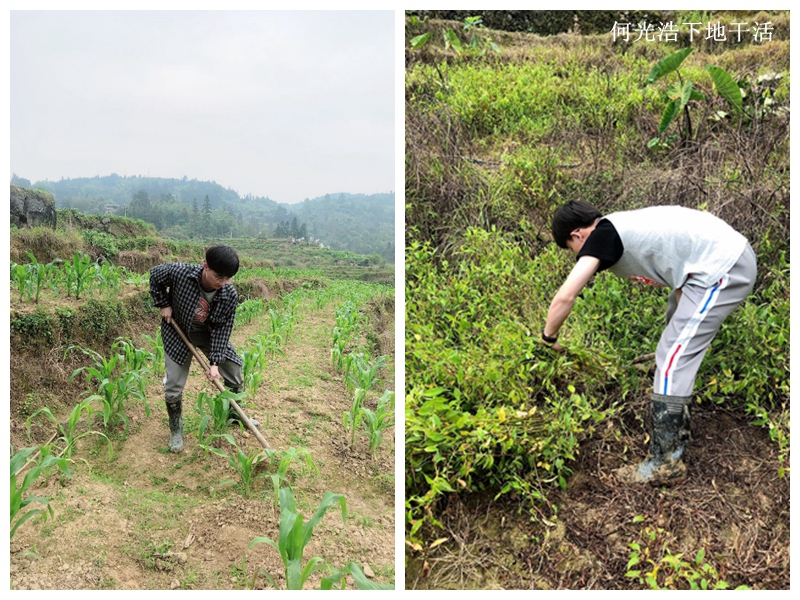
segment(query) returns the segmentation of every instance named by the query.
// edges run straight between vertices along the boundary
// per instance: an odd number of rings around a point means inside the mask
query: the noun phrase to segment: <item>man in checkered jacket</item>
[[[208,249],[202,266],[179,263],[165,263],[152,268],[150,272],[150,292],[155,306],[159,308],[162,317],[161,330],[165,354],[165,372],[164,385],[166,405],[169,417],[170,435],[169,447],[171,452],[179,452],[183,449],[182,426],[182,394],[188,375],[192,358],[189,350],[171,325],[173,318],[194,345],[205,353],[211,366],[207,376],[210,380],[222,378],[227,388],[237,393],[242,389],[242,359],[238,356],[229,340],[233,328],[238,295],[230,281],[239,269],[239,259],[235,249],[225,246],[215,246]],[[237,412],[231,411],[231,418],[238,418]]]

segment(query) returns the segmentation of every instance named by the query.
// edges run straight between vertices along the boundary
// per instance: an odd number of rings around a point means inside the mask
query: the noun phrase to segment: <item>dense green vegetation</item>
[[[551,242],[549,226],[554,209],[572,198],[591,202],[606,212],[668,203],[711,211],[745,234],[757,252],[760,274],[752,297],[727,320],[712,346],[697,379],[696,400],[701,403],[722,403],[767,429],[779,451],[774,471],[782,477],[788,472],[789,438],[789,68],[788,13],[729,18],[772,23],[782,39],[744,46],[697,44],[676,70],[647,85],[653,67],[681,47],[671,42],[612,43],[610,35],[560,35],[549,38],[483,29],[476,38],[473,23],[432,21],[421,13],[406,20],[406,530],[409,547],[426,552],[443,541],[439,524],[448,494],[485,491],[492,497],[515,496],[533,517],[544,522],[557,510],[551,499],[556,489],[565,489],[581,444],[614,434],[614,417],[625,403],[647,395],[653,379],[640,371],[638,358],[653,352],[663,326],[666,293],[599,273],[578,300],[561,334],[567,352],[557,354],[539,341],[548,306],[575,259]],[[719,90],[723,70],[741,91],[741,108],[732,107],[729,91]],[[677,85],[685,93],[665,128],[658,130]]]
[[[14,174],[10,183],[23,187],[42,189],[54,195],[57,208],[75,209],[81,213],[99,215],[111,214],[139,219],[153,225],[161,235],[174,239],[191,239],[214,237],[302,238],[309,243],[362,254],[379,254],[385,261],[394,262],[394,196],[392,192],[372,195],[339,193],[306,200],[297,204],[280,204],[266,197],[257,197],[250,194],[241,197],[233,189],[226,189],[214,182],[204,182],[196,180],[134,176],[124,177],[115,175],[33,182]]]

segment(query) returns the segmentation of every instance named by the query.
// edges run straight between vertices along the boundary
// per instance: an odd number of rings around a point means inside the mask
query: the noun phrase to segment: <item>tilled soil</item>
[[[286,587],[279,553],[266,544],[249,545],[256,536],[278,539],[279,509],[273,500],[269,479],[259,479],[250,497],[244,497],[240,486],[225,482],[240,479],[225,459],[205,452],[196,441],[198,417],[193,404],[199,390],[213,390],[198,368],[193,370],[184,394],[184,451],[173,455],[167,449],[169,431],[160,383],[154,381],[147,389],[152,412],[148,419],[140,406],[131,411],[131,432],[114,442],[114,459],[108,460],[105,446],[89,440],[80,444],[72,466],[73,478],[50,477],[35,493],[50,498],[56,516],[43,523],[29,521],[20,527],[10,545],[10,572],[12,589],[237,589],[270,587],[262,571],[273,577],[278,588]],[[317,556],[337,570],[355,560],[376,583],[394,583],[394,431],[387,431],[377,458],[370,455],[364,434],[358,435],[355,449],[349,449],[342,424],[342,412],[350,408],[350,397],[341,378],[330,366],[330,336],[334,307],[300,313],[293,333],[284,348],[285,356],[275,355],[256,395],[245,409],[249,417],[261,420],[261,431],[271,448],[307,447],[320,470],[319,475],[295,476],[292,483],[299,510],[308,521],[326,490],[346,495],[348,518],[344,524],[338,503],[327,511],[305,550],[305,560]],[[252,434],[235,428],[229,430],[246,453],[261,448]],[[24,419],[12,414],[12,442],[16,448],[33,445],[23,437]],[[238,352],[246,348],[246,340],[260,331],[258,321],[233,334]],[[318,587],[322,572],[312,576],[305,588]],[[392,366],[384,372],[385,387],[392,388]],[[230,454],[233,448],[224,443],[220,446]],[[356,587],[348,577],[347,588]]]
[[[702,571],[710,587],[722,581],[732,588],[743,585],[755,589],[789,589],[790,544],[789,477],[779,478],[777,452],[764,430],[748,423],[748,419],[716,405],[693,409],[692,438],[687,456],[688,478],[681,484],[667,488],[622,485],[615,481],[612,471],[623,464],[637,462],[646,454],[643,432],[617,438],[609,433],[620,424],[610,423],[609,431],[583,444],[567,490],[553,495],[558,512],[548,528],[528,518],[518,502],[480,497],[451,497],[442,511],[444,529],[430,533],[431,540],[445,536],[449,539],[426,556],[410,554],[406,580],[407,589],[649,589],[648,581],[625,575],[632,570],[653,571],[647,557],[658,563],[666,556],[678,556],[689,565],[679,570],[690,578],[706,565],[714,571]],[[689,578],[674,576],[671,587],[689,589]],[[634,549],[630,544],[638,544],[640,564],[629,567]],[[675,571],[661,564],[659,583]]]

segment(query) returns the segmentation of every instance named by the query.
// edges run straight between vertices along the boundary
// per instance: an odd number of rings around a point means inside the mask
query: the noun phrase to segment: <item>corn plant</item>
[[[345,337],[343,331],[338,327],[333,327],[333,347],[331,351],[331,359],[333,367],[337,370],[342,370],[345,356],[345,351],[349,338]]]
[[[82,372],[85,374],[87,386],[91,383],[94,378],[99,383],[112,379],[117,368],[124,360],[124,355],[118,353],[114,353],[108,358],[104,357],[96,351],[76,345],[71,345],[65,351],[64,358],[72,350],[78,350],[92,359],[94,364],[80,367],[74,370],[70,377],[69,381],[72,382],[77,375]]]
[[[104,264],[94,263],[94,272],[92,276],[102,288],[110,288],[111,290],[118,291],[120,286],[123,269],[110,263],[102,263]]]
[[[373,456],[377,454],[377,450],[382,441],[382,432],[385,430],[394,426],[394,407],[395,393],[387,389],[379,400],[375,412],[365,407],[363,410],[363,423],[369,437],[369,448]]]
[[[89,279],[93,277],[95,273],[91,267],[92,265],[91,257],[81,252],[76,252],[73,256],[72,260],[64,262],[64,274],[67,293],[69,296],[74,292],[75,298],[79,299]]]
[[[30,251],[26,251],[29,261],[27,264],[21,264],[11,263],[11,277],[15,284],[20,296],[20,302],[25,296],[29,301],[31,300],[38,303],[41,292],[48,282],[52,281],[56,268],[53,262],[46,264],[39,263],[36,258]]]
[[[151,371],[156,375],[164,375],[164,346],[160,328],[158,328],[154,337],[146,334],[143,336],[151,349],[150,354],[152,358],[151,361]]]
[[[231,444],[234,448],[234,452],[230,454],[219,448],[206,444],[200,444],[203,449],[216,455],[226,459],[239,476],[242,485],[244,497],[249,499],[253,485],[257,479],[265,477],[265,473],[256,475],[256,471],[259,464],[268,458],[266,454],[260,449],[248,454],[243,451],[236,443],[234,439],[230,434],[225,433],[213,435],[209,437],[209,442],[217,438],[223,439]],[[232,480],[225,480],[221,482],[222,485],[236,482]]]
[[[31,252],[27,251],[26,253],[30,261],[31,270],[33,274],[32,281],[35,290],[34,297],[34,302],[38,303],[41,291],[47,283],[53,280],[57,271],[56,265],[52,262],[45,264],[39,263],[35,257]]]
[[[256,347],[245,350],[242,354],[243,365],[242,366],[242,375],[244,383],[244,389],[248,396],[254,396],[259,387],[263,376],[263,370],[266,360],[266,356],[264,351],[257,343]]]
[[[355,443],[355,432],[359,429],[364,418],[364,411],[363,407],[364,391],[359,389],[354,395],[350,410],[343,412],[343,424],[346,432],[350,432],[350,448],[354,447]]]
[[[363,353],[352,354],[353,360],[348,362],[346,369],[345,378],[349,392],[360,388],[367,393],[378,381],[378,373],[381,368],[385,366],[387,360],[387,356],[380,356],[374,362],[370,362],[369,356]]]
[[[270,336],[276,342],[278,346],[282,346],[293,330],[294,322],[294,305],[290,305],[285,311],[279,311],[275,309],[270,309],[267,311],[270,321]]]
[[[131,340],[120,337],[118,337],[112,346],[112,350],[121,351],[123,359],[122,362],[127,373],[131,373],[136,379],[143,395],[146,381],[146,377],[152,373],[151,365],[155,363],[155,354],[143,348],[137,348]],[[161,349],[163,353],[163,344]]]
[[[130,285],[134,285],[137,289],[146,287],[149,282],[149,271],[142,274],[130,271],[125,271],[125,283]]]
[[[21,303],[24,297],[30,296],[32,287],[31,283],[30,270],[26,264],[19,264],[12,262],[10,269],[12,282],[13,282],[19,294],[19,299]]]
[[[337,570],[332,572],[331,575],[322,578],[320,589],[324,590],[339,589],[344,589],[345,577],[350,574],[359,590],[390,590],[395,589],[393,585],[389,584],[379,584],[372,581],[366,576],[360,566],[354,562],[349,562],[341,571]],[[340,587],[336,588],[337,584]]]
[[[18,528],[27,521],[39,515],[46,521],[48,515],[53,517],[53,510],[49,503],[49,499],[42,496],[26,495],[35,481],[52,467],[57,467],[64,475],[71,477],[67,458],[60,458],[42,451],[44,449],[37,447],[22,448],[15,453],[12,446],[12,455],[10,463],[10,537],[13,538]],[[20,482],[19,477],[23,469],[32,460],[33,464]],[[43,508],[31,509],[23,512],[33,501],[42,504]],[[29,457],[36,451],[42,452],[35,460]]]
[[[201,445],[211,438],[223,434],[234,419],[230,418],[231,400],[241,403],[246,393],[237,394],[229,390],[213,395],[203,391],[199,392],[196,403],[196,409],[201,418],[198,428],[198,440]],[[209,438],[205,437],[207,429]]]
[[[337,325],[347,332],[349,332],[357,328],[360,319],[360,315],[355,305],[352,301],[348,300],[337,309],[335,314]]]
[[[237,327],[245,325],[249,323],[257,316],[263,313],[265,309],[264,301],[260,298],[246,300],[238,305],[235,316],[234,325]]]
[[[328,568],[319,557],[313,557],[304,564],[303,559],[304,550],[310,540],[315,526],[320,522],[327,510],[337,502],[340,504],[343,522],[346,522],[346,500],[343,495],[325,492],[319,506],[309,522],[305,523],[302,515],[297,512],[294,495],[290,488],[284,487],[279,492],[281,516],[279,528],[279,536],[277,542],[265,537],[256,537],[250,542],[249,547],[262,543],[268,544],[279,552],[285,568],[286,587],[290,590],[301,590],[310,575],[317,571]],[[256,576],[263,571],[259,570]]]
[[[271,471],[266,474],[272,483],[273,501],[277,505],[279,498],[279,492],[281,488],[281,483],[289,481],[288,475],[290,466],[294,463],[300,464],[302,476],[309,473],[319,473],[319,470],[310,453],[306,448],[297,448],[291,447],[283,451],[279,450],[265,449],[264,452],[269,458]]]
[[[86,437],[92,435],[101,437],[106,440],[108,447],[109,459],[113,457],[113,447],[107,436],[101,432],[88,429],[88,425],[91,421],[93,412],[92,405],[93,399],[85,398],[75,405],[65,421],[59,421],[52,413],[48,407],[43,407],[32,414],[26,421],[27,431],[29,436],[31,423],[37,415],[42,414],[57,427],[57,438],[52,444],[61,444],[59,455],[64,458],[70,458],[76,447],[77,442]],[[79,427],[84,412],[86,416],[87,429],[80,431]]]
[[[103,422],[107,431],[113,431],[120,423],[124,423],[124,434],[127,435],[130,421],[125,411],[125,407],[131,399],[138,399],[143,402],[146,414],[149,418],[150,410],[145,395],[142,389],[142,383],[135,372],[125,372],[112,379],[104,379],[98,386],[97,393],[87,396],[87,400],[100,400],[102,407]]]

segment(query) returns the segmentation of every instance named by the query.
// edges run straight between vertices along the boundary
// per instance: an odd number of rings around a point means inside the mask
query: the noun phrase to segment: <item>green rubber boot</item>
[[[167,401],[166,405],[169,418],[170,435],[169,446],[170,451],[174,453],[178,453],[182,451],[183,447],[182,424],[183,420],[181,415],[182,409],[182,399],[178,398],[177,400]]]
[[[652,405],[652,431],[648,456],[644,461],[635,466],[625,466],[615,471],[616,478],[625,483],[661,485],[672,485],[682,482],[686,476],[686,467],[683,459],[690,434],[690,423],[689,398],[663,395],[653,393],[651,397]]]

